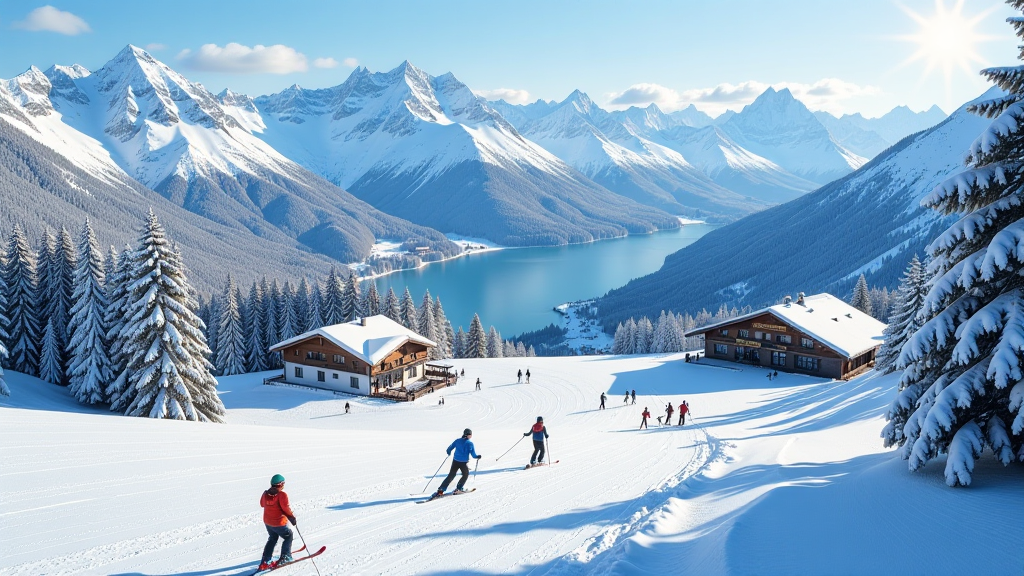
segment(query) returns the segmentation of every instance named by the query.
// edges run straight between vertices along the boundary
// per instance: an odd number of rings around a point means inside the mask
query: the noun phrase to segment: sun
[[[918,49],[899,66],[903,67],[918,62],[924,62],[925,67],[922,73],[922,80],[937,71],[941,71],[945,82],[947,100],[949,99],[955,71],[961,71],[968,75],[975,75],[979,69],[988,65],[978,51],[978,44],[998,38],[981,34],[975,29],[980,22],[998,8],[998,4],[976,15],[968,16],[963,13],[965,0],[957,0],[951,8],[947,8],[944,0],[936,0],[934,13],[928,17],[900,4],[901,9],[920,26],[914,34],[900,36],[899,39],[916,44]]]

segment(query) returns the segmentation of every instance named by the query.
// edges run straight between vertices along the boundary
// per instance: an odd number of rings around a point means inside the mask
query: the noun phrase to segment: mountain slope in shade
[[[537,108],[515,111],[515,107],[503,105],[516,118],[535,117],[515,126],[522,135],[568,163],[592,180],[618,194],[681,215],[715,222],[730,221],[767,206],[718,186],[676,151],[645,138],[622,122],[623,115],[608,113],[594,104],[586,94],[576,90],[561,103],[547,109],[547,114],[536,116]],[[655,108],[638,114],[637,121],[665,127],[673,126],[675,122]]]
[[[772,162],[799,177],[821,185],[850,173],[867,160],[843,148],[805,105],[794,98],[788,88],[779,91],[769,88],[752,103],[719,125],[723,132],[741,147]]]
[[[693,244],[667,258],[661,270],[612,291],[599,300],[599,308],[606,330],[629,316],[657,316],[662,309],[695,312],[702,308],[715,309],[721,304],[759,306],[778,302],[785,294],[827,292],[846,297],[860,273],[866,274],[869,284],[895,287],[908,261],[915,254],[924,257],[926,244],[951,220],[920,206],[920,200],[945,178],[962,170],[966,150],[991,121],[966,112],[966,104],[937,126],[904,139],[855,172],[802,197],[711,232]],[[985,99],[999,95],[995,88],[981,98]]]
[[[126,175],[187,210],[212,221],[262,237],[297,239],[305,248],[348,263],[365,259],[376,238],[419,240],[447,256],[458,252],[458,248],[436,231],[384,214],[284,157],[250,134],[248,129],[225,111],[219,100],[198,84],[191,82],[139,48],[128,46],[94,74],[81,67],[55,66],[43,73],[34,68],[5,84],[0,99],[15,104],[4,108],[13,125],[92,173]]]
[[[340,86],[310,91],[296,86],[282,92],[254,100],[266,128],[258,136],[278,151],[383,210],[444,231],[486,238],[507,245],[565,244],[678,226],[677,220],[663,211],[634,202],[598,186],[549,152],[520,135],[513,126],[450,73],[434,78],[407,62],[386,73],[372,73],[360,67]]]

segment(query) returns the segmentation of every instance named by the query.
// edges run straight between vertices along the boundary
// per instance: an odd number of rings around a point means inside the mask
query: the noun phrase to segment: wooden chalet
[[[883,343],[884,324],[830,294],[822,294],[805,297],[802,292],[794,303],[788,296],[783,303],[741,316],[685,332],[686,336],[703,335],[705,357],[761,366],[771,370],[808,374],[837,379],[848,379],[873,366],[878,347]]]
[[[408,398],[410,392],[423,386],[431,386],[438,375],[437,370],[432,370],[429,379],[426,368],[429,348],[438,345],[382,315],[376,315],[341,324],[322,327],[273,345],[269,350],[281,353],[285,371],[275,381],[361,395],[374,395],[403,400]]]

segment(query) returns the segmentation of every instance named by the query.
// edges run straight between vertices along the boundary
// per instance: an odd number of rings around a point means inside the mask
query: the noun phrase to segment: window
[[[728,336],[729,334],[729,330],[727,329],[721,329],[720,328],[719,333],[721,336]]]
[[[350,377],[350,387],[358,389],[360,387],[359,384],[359,378],[357,377]]]
[[[776,335],[776,342],[782,344],[787,344],[787,345],[792,343],[792,337],[788,335]]]
[[[818,371],[819,362],[817,358],[796,355],[796,366],[801,369],[811,371]]]
[[[761,340],[763,335],[763,333],[759,331],[755,331],[755,336],[753,337],[757,340]]]
[[[326,361],[326,355],[321,352],[307,351],[306,355],[306,359],[313,360]]]
[[[786,367],[786,353],[780,352],[772,352],[771,361],[771,365]]]
[[[333,354],[333,362],[336,364],[344,365],[345,362],[345,358],[341,355],[337,354]]]
[[[738,330],[738,337],[741,338],[745,338],[743,339],[749,338],[749,331],[747,330]]]
[[[318,382],[325,382],[325,372],[323,371],[317,371],[317,378]]]
[[[764,335],[763,340],[771,342],[770,341],[772,340],[772,336],[771,333],[767,333],[767,331]]]
[[[813,349],[814,347],[814,342],[812,339],[806,338],[801,338],[801,346],[805,348]]]
[[[339,379],[339,377],[338,373],[333,373],[332,371],[332,379]]]
[[[294,370],[294,376],[297,378],[303,378],[303,369],[300,367],[295,367]]]
[[[725,344],[715,344],[714,350],[715,354],[723,355],[727,355],[728,351],[728,346]]]
[[[407,369],[407,371],[408,377],[413,378],[417,377],[417,366],[412,366]]]

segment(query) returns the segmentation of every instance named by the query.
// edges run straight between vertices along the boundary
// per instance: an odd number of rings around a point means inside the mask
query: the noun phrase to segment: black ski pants
[[[457,485],[457,490],[463,490],[469,477],[469,473],[468,462],[453,461],[449,472],[447,476],[440,486],[439,491],[444,492],[448,487],[454,478],[457,472],[461,472],[461,477]]]
[[[283,539],[281,554],[282,557],[290,556],[293,537],[292,532],[288,526],[271,526],[265,524],[269,537],[264,549],[262,559],[263,562],[269,562],[272,558],[277,542],[279,538]]]
[[[544,440],[533,440],[534,447],[534,451],[531,457],[531,464],[534,464],[538,462],[543,462],[544,457],[545,453],[545,445]]]

